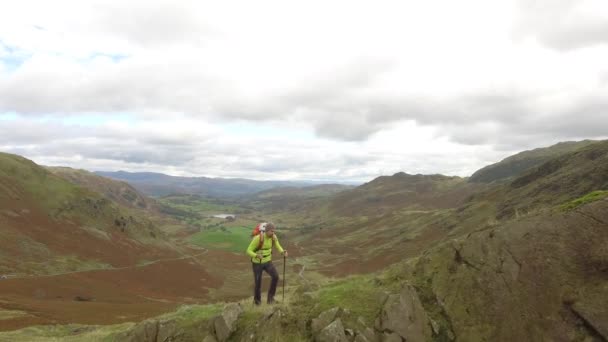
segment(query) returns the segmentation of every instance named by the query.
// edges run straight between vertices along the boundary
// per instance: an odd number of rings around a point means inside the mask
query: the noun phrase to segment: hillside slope
[[[83,187],[104,195],[108,199],[127,207],[143,209],[158,213],[159,207],[158,203],[142,194],[126,182],[111,179],[94,174],[85,170],[78,170],[66,167],[47,167],[48,170],[72,183]]]
[[[331,199],[330,210],[337,215],[345,216],[362,215],[380,215],[395,209],[409,208],[413,210],[428,210],[454,208],[458,206],[471,194],[480,189],[484,185],[467,183],[466,179],[458,177],[451,177],[440,175],[411,175],[401,172],[391,176],[381,176],[354,189],[341,192]]]
[[[11,274],[42,274],[100,267],[124,266],[136,263],[140,260],[176,255],[172,246],[165,241],[163,234],[158,228],[139,213],[118,205],[96,193],[73,184],[24,158],[0,152],[0,249],[3,257],[0,263],[0,272]]]
[[[108,324],[142,319],[172,310],[181,303],[208,302],[212,291],[221,287],[227,274],[233,274],[244,268],[239,262],[247,260],[229,253],[198,248],[169,239],[157,223],[158,219],[148,210],[143,210],[135,201],[126,206],[112,200],[100,193],[72,183],[20,156],[0,153],[0,276],[0,331],[9,330],[37,324],[65,324],[69,323]],[[84,175],[86,185],[95,189],[88,181],[97,178]],[[103,190],[107,183],[103,181],[96,185]]]
[[[608,322],[605,309],[608,303],[608,200],[602,200],[564,213],[559,210],[533,215],[454,240],[436,249],[426,252],[419,262],[413,278],[426,299],[425,306],[429,312],[435,312],[437,321],[444,317],[443,321],[459,340],[473,341],[500,341],[581,340],[599,341],[608,339]]]
[[[520,175],[527,170],[544,163],[551,159],[567,153],[572,152],[590,145],[596,143],[596,141],[588,140],[573,142],[562,142],[548,147],[535,149],[519,153],[509,157],[497,163],[489,165],[475,172],[469,179],[470,182],[483,183],[489,183],[497,181],[503,181]]]

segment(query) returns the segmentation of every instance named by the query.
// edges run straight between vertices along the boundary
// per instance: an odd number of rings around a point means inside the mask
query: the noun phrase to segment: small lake
[[[212,217],[217,218],[226,219],[230,217],[235,218],[236,218],[236,215],[234,214],[215,214],[217,215],[212,215]]]

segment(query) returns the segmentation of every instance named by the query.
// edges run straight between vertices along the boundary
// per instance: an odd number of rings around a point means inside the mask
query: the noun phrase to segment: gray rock
[[[236,324],[239,317],[243,311],[242,307],[237,303],[231,303],[226,306],[223,311],[221,315],[214,320],[214,327],[216,339],[220,342],[225,342],[231,335],[236,329]]]
[[[394,333],[384,333],[382,340],[382,342],[403,342],[403,341],[402,337],[398,334],[393,332]]]
[[[360,316],[357,319],[357,323],[362,326],[367,326],[367,324],[364,318]]]
[[[212,335],[207,335],[203,340],[202,342],[217,342],[217,339]]]
[[[363,335],[360,334],[355,336],[354,342],[372,342],[370,341]]]
[[[311,327],[314,335],[326,327],[338,317],[342,314],[343,310],[338,307],[333,308],[321,313],[318,318],[312,320]]]
[[[349,342],[353,342],[355,337],[355,333],[353,329],[347,329],[349,328],[345,329],[344,328],[345,335],[347,339]]]
[[[362,331],[361,336],[362,334],[365,338],[367,340],[370,342],[379,342],[379,337],[378,337],[373,329],[368,327],[369,328],[366,328]]]
[[[438,335],[440,331],[440,328],[439,323],[438,323],[434,320],[429,318],[432,330],[435,335]]]
[[[602,336],[604,339],[608,340],[608,312],[605,305],[608,304],[608,300],[599,300],[594,304],[579,302],[572,306],[572,311],[585,321],[585,323],[594,328],[598,334]]]
[[[158,331],[156,339],[156,342],[166,342],[174,340],[179,332],[177,330],[176,325],[174,321],[166,321],[162,322],[158,322]]]
[[[377,326],[378,330],[384,332],[393,332],[397,334],[402,338],[409,342],[422,342],[431,340],[432,334],[428,317],[422,306],[415,289],[409,285],[403,288],[399,295],[391,295],[385,303],[378,321]]]
[[[317,342],[349,342],[344,332],[344,328],[340,319],[338,318],[322,330],[319,334],[316,339]]]
[[[158,321],[154,320],[147,320],[139,323],[135,326],[124,336],[119,339],[121,340],[131,342],[156,342],[158,331]]]

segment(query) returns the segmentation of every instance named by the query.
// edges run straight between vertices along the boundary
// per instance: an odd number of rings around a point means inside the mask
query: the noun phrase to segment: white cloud
[[[316,1],[298,2],[274,1],[91,1],[15,2],[0,13],[0,112],[14,112],[22,115],[16,122],[0,122],[6,135],[0,139],[5,149],[26,152],[52,162],[62,160],[90,165],[122,165],[133,170],[146,166],[178,172],[261,177],[361,177],[404,170],[466,175],[493,157],[566,139],[604,137],[608,103],[602,99],[608,88],[608,49],[605,32],[608,7],[600,0],[520,1],[489,2],[480,0],[407,2],[387,1]],[[307,138],[282,135],[269,142],[257,136],[247,138],[224,129],[244,123],[250,127],[278,129]],[[128,112],[129,120],[76,128],[65,119],[93,114],[111,116]],[[404,138],[421,134],[416,151],[393,150]],[[250,146],[259,146],[261,153],[249,151]],[[56,119],[41,122],[50,115]],[[53,133],[64,130],[64,137]]]

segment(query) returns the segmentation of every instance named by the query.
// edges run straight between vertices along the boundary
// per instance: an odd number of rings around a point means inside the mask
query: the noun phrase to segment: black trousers
[[[269,290],[268,289],[267,301],[269,304],[273,302],[276,291],[276,289],[279,279],[279,275],[271,261],[270,262],[260,264],[256,263],[252,263],[252,268],[253,270],[255,287],[254,292],[254,304],[261,304],[261,290],[262,276],[264,270],[271,276],[271,284]]]

